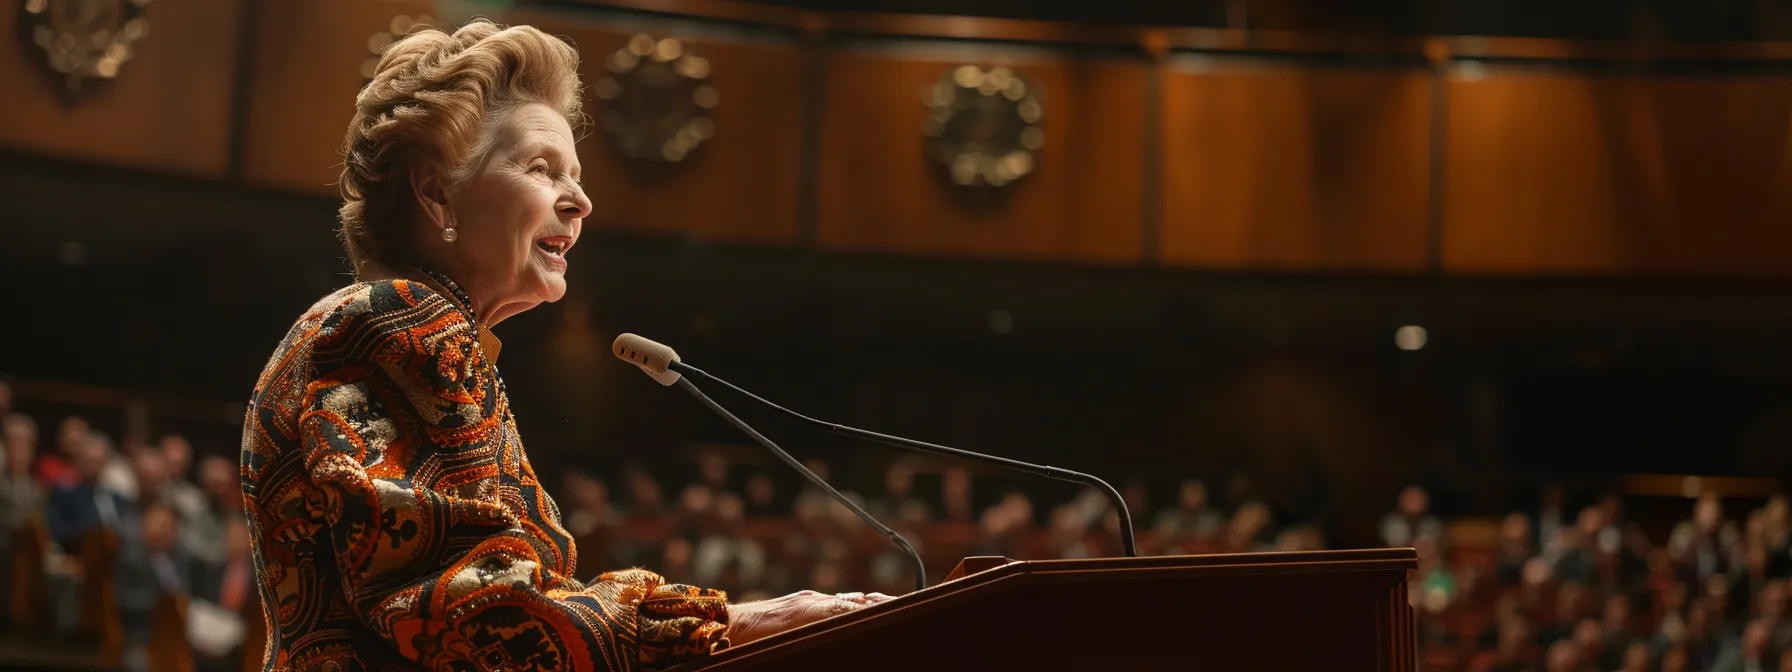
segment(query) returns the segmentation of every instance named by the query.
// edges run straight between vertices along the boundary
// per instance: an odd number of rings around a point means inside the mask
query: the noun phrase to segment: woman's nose
[[[560,204],[559,211],[569,219],[582,219],[590,215],[592,207],[591,202],[581,187],[574,185]]]

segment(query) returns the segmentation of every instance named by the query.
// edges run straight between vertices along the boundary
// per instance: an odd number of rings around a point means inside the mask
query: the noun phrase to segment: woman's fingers
[[[832,597],[829,612],[835,614],[843,613],[860,608],[883,603],[895,598],[879,593],[872,593],[850,592],[837,594]]]
[[[896,598],[885,594],[879,593],[871,593],[852,592],[839,594],[835,597],[857,603],[867,605],[877,604],[891,600]]]

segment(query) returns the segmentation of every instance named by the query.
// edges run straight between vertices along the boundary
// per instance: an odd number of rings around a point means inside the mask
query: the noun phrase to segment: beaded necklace
[[[478,327],[473,310],[473,303],[470,297],[459,284],[445,274],[413,261],[407,261],[407,263],[448,290],[457,302],[457,306],[464,314],[469,323],[473,326],[476,332]]]

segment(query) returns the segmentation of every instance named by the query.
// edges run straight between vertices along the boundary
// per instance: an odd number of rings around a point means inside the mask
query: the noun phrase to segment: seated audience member
[[[1588,508],[1583,510],[1576,525],[1565,528],[1558,533],[1556,545],[1551,553],[1544,556],[1551,561],[1553,574],[1563,581],[1586,584],[1594,581],[1596,569],[1596,559],[1593,547],[1592,535],[1597,533],[1599,522],[1597,509]]]
[[[913,492],[915,476],[913,468],[903,461],[895,461],[886,468],[883,493],[866,499],[865,510],[880,520],[894,519],[898,513],[906,508],[920,507],[931,518],[930,506]]]
[[[165,456],[158,448],[139,448],[130,454],[128,460],[131,465],[138,495],[137,504],[141,510],[154,505],[174,507],[167,486],[170,480],[168,462]]]
[[[141,441],[133,445],[131,450],[124,452],[117,451],[110,437],[100,433],[91,433],[92,440],[100,446],[104,461],[99,478],[101,485],[133,502],[137,501],[140,495],[139,476],[136,466],[133,462],[133,456],[141,453]]]
[[[75,451],[76,466],[79,479],[75,484],[54,490],[49,495],[46,507],[46,526],[49,536],[65,552],[78,555],[81,539],[93,529],[102,527],[122,533],[134,527],[136,521],[130,517],[136,506],[131,500],[102,482],[103,475],[111,456],[109,442],[103,435],[91,434]]]
[[[1682,580],[1691,583],[1701,583],[1706,577],[1729,573],[1733,559],[1733,537],[1737,535],[1735,529],[1724,521],[1722,501],[1714,495],[1706,494],[1697,501],[1692,519],[1681,523],[1670,535],[1668,551],[1675,563]]]
[[[205,493],[212,513],[225,519],[245,516],[245,512],[238,465],[229,458],[213,455],[202,460],[199,466],[201,487]]]
[[[1568,526],[1568,508],[1566,487],[1560,483],[1550,483],[1545,485],[1542,491],[1538,508],[1533,516],[1536,537],[1534,546],[1540,553],[1553,553],[1559,533]]]
[[[246,519],[234,518],[228,522],[225,532],[225,561],[216,567],[197,566],[189,606],[190,635],[196,656],[196,668],[201,672],[219,672],[240,669],[243,655],[245,618],[261,618],[259,598],[255,591],[251,539]]]
[[[622,524],[621,518],[611,506],[607,486],[604,481],[579,470],[574,469],[566,472],[562,485],[567,503],[563,511],[563,524],[578,540],[603,533]]]
[[[0,421],[0,438],[3,442],[4,465],[0,465],[0,605],[10,604],[12,562],[15,538],[25,527],[30,519],[40,515],[43,502],[42,492],[30,473],[36,450],[37,429],[34,420],[22,414],[9,414]],[[7,615],[0,612],[0,619]]]
[[[691,564],[694,582],[705,585],[716,585],[739,592],[740,582],[757,583],[765,570],[766,552],[758,542],[739,534],[740,524],[744,517],[744,504],[738,496],[731,493],[725,493],[714,499],[712,515],[715,525],[699,535],[694,545]],[[732,569],[738,576],[739,582],[724,581],[723,574],[726,569]]]
[[[1501,586],[1518,586],[1522,582],[1524,568],[1534,555],[1530,518],[1523,513],[1514,512],[1507,515],[1502,522],[1496,572]]]
[[[1661,654],[1659,672],[1689,672],[1697,668],[1691,667],[1691,658],[1686,648],[1677,646],[1669,648]]]
[[[1642,640],[1634,640],[1623,650],[1622,665],[1617,672],[1653,672],[1653,661],[1649,644]]]
[[[1261,552],[1273,550],[1264,537],[1274,523],[1273,514],[1267,505],[1253,500],[1239,507],[1223,533],[1223,547],[1230,552]]]
[[[615,534],[622,524],[622,518],[611,505],[606,483],[580,470],[567,470],[563,482],[562,525],[573,537],[579,551],[580,565],[590,563],[594,566],[618,566],[627,564],[616,557]]]
[[[1204,482],[1198,479],[1186,479],[1179,485],[1176,508],[1167,509],[1158,514],[1153,529],[1164,543],[1176,546],[1186,541],[1206,541],[1216,536],[1225,527],[1225,518],[1210,507],[1207,488]]]
[[[770,476],[764,473],[753,473],[746,482],[744,503],[747,518],[767,518],[785,516],[790,513],[779,506],[776,484]]]
[[[656,519],[665,514],[664,487],[644,468],[638,464],[631,464],[624,467],[623,478],[627,495],[626,504],[621,512],[625,517],[641,520]]]
[[[1603,639],[1601,648],[1604,653],[1601,662],[1602,669],[1617,669],[1627,666],[1628,650],[1632,644],[1642,640],[1634,631],[1632,623],[1633,619],[1633,609],[1631,601],[1627,596],[1620,594],[1611,596],[1605,603],[1600,627]]]
[[[154,609],[159,601],[169,595],[187,595],[192,585],[193,565],[178,545],[178,520],[176,512],[164,503],[151,502],[141,512],[140,534],[124,539],[117,570],[117,598],[126,644],[125,667],[135,672],[148,669],[146,653],[153,624]]]
[[[720,454],[713,452],[706,452],[697,458],[697,483],[702,485],[714,495],[719,496],[732,492],[731,466],[726,458]]]
[[[197,493],[197,489],[191,482],[193,462],[192,444],[183,436],[176,434],[166,434],[158,440],[157,447],[168,461],[171,484],[184,484]]]
[[[1711,668],[1713,672],[1770,672],[1777,663],[1770,650],[1770,630],[1766,624],[1758,620],[1747,624],[1739,638],[1726,638]]]
[[[1580,672],[1580,653],[1571,640],[1563,640],[1548,646],[1544,668],[1545,672]]]
[[[838,505],[826,493],[805,481],[793,504],[793,510],[811,506],[811,502],[826,510]],[[832,480],[828,464],[818,459],[804,460],[804,467],[825,482],[831,482]]]
[[[102,476],[110,456],[110,441],[101,434],[89,432],[72,450],[79,479],[75,484],[49,492],[45,507],[45,528],[54,546],[47,559],[48,582],[53,598],[55,631],[64,635],[73,633],[79,623],[81,590],[89,579],[79,559],[85,537],[97,528],[111,530],[120,538],[122,550],[129,547],[122,543],[134,537],[138,522],[135,503],[102,483]]]
[[[1031,500],[1021,491],[1010,491],[1001,500],[984,511],[980,521],[980,534],[971,554],[980,555],[1014,557],[1020,549],[1020,541],[1034,526],[1034,512]]]
[[[87,422],[78,416],[68,416],[58,425],[55,452],[39,456],[34,465],[34,473],[42,488],[47,492],[73,485],[80,481],[79,471],[75,465],[77,458],[92,431]]]
[[[971,473],[963,467],[950,467],[943,473],[941,494],[942,506],[942,515],[945,520],[962,523],[976,522],[976,515],[973,503],[973,485]]]
[[[1485,669],[1489,672],[1528,672],[1535,669],[1528,661],[1532,636],[1529,626],[1522,618],[1514,617],[1502,622],[1498,632],[1498,643],[1491,659],[1491,665]]]
[[[22,529],[28,517],[38,514],[42,505],[42,491],[34,481],[31,471],[36,452],[37,426],[30,417],[20,414],[10,414],[0,421],[0,443],[4,448],[4,464],[0,466],[0,545],[10,544],[13,534]]]
[[[181,543],[196,561],[213,564],[222,563],[224,558],[224,531],[219,518],[210,514],[210,498],[192,479],[192,445],[182,436],[170,433],[159,440],[158,445],[167,465],[163,499],[175,509],[180,519]]]
[[[1442,522],[1429,512],[1429,495],[1422,487],[1410,486],[1399,493],[1396,509],[1384,516],[1380,527],[1383,543],[1389,547],[1400,547],[1415,546],[1419,539],[1440,540],[1442,535]]]

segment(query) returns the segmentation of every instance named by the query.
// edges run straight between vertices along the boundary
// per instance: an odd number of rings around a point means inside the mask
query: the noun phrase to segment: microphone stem
[[[725,419],[771,452],[790,467],[851,511],[867,524],[885,536],[893,543],[908,554],[914,565],[916,590],[926,589],[926,570],[921,556],[905,538],[879,521],[803,465],[774,442],[757,431],[702,392],[688,378],[682,377],[675,384],[691,394],[711,410]]]
[[[681,374],[680,385],[688,378],[712,381],[801,422],[824,429],[832,433],[861,439],[898,448],[986,463],[1046,478],[1079,484],[1096,489],[1108,499],[1118,515],[1123,554],[1127,557],[1137,557],[1135,534],[1129,511],[1122,496],[1113,486],[1095,476],[1047,465],[1039,465],[855,428],[812,418],[781,406],[682,362],[671,362],[668,368]]]

